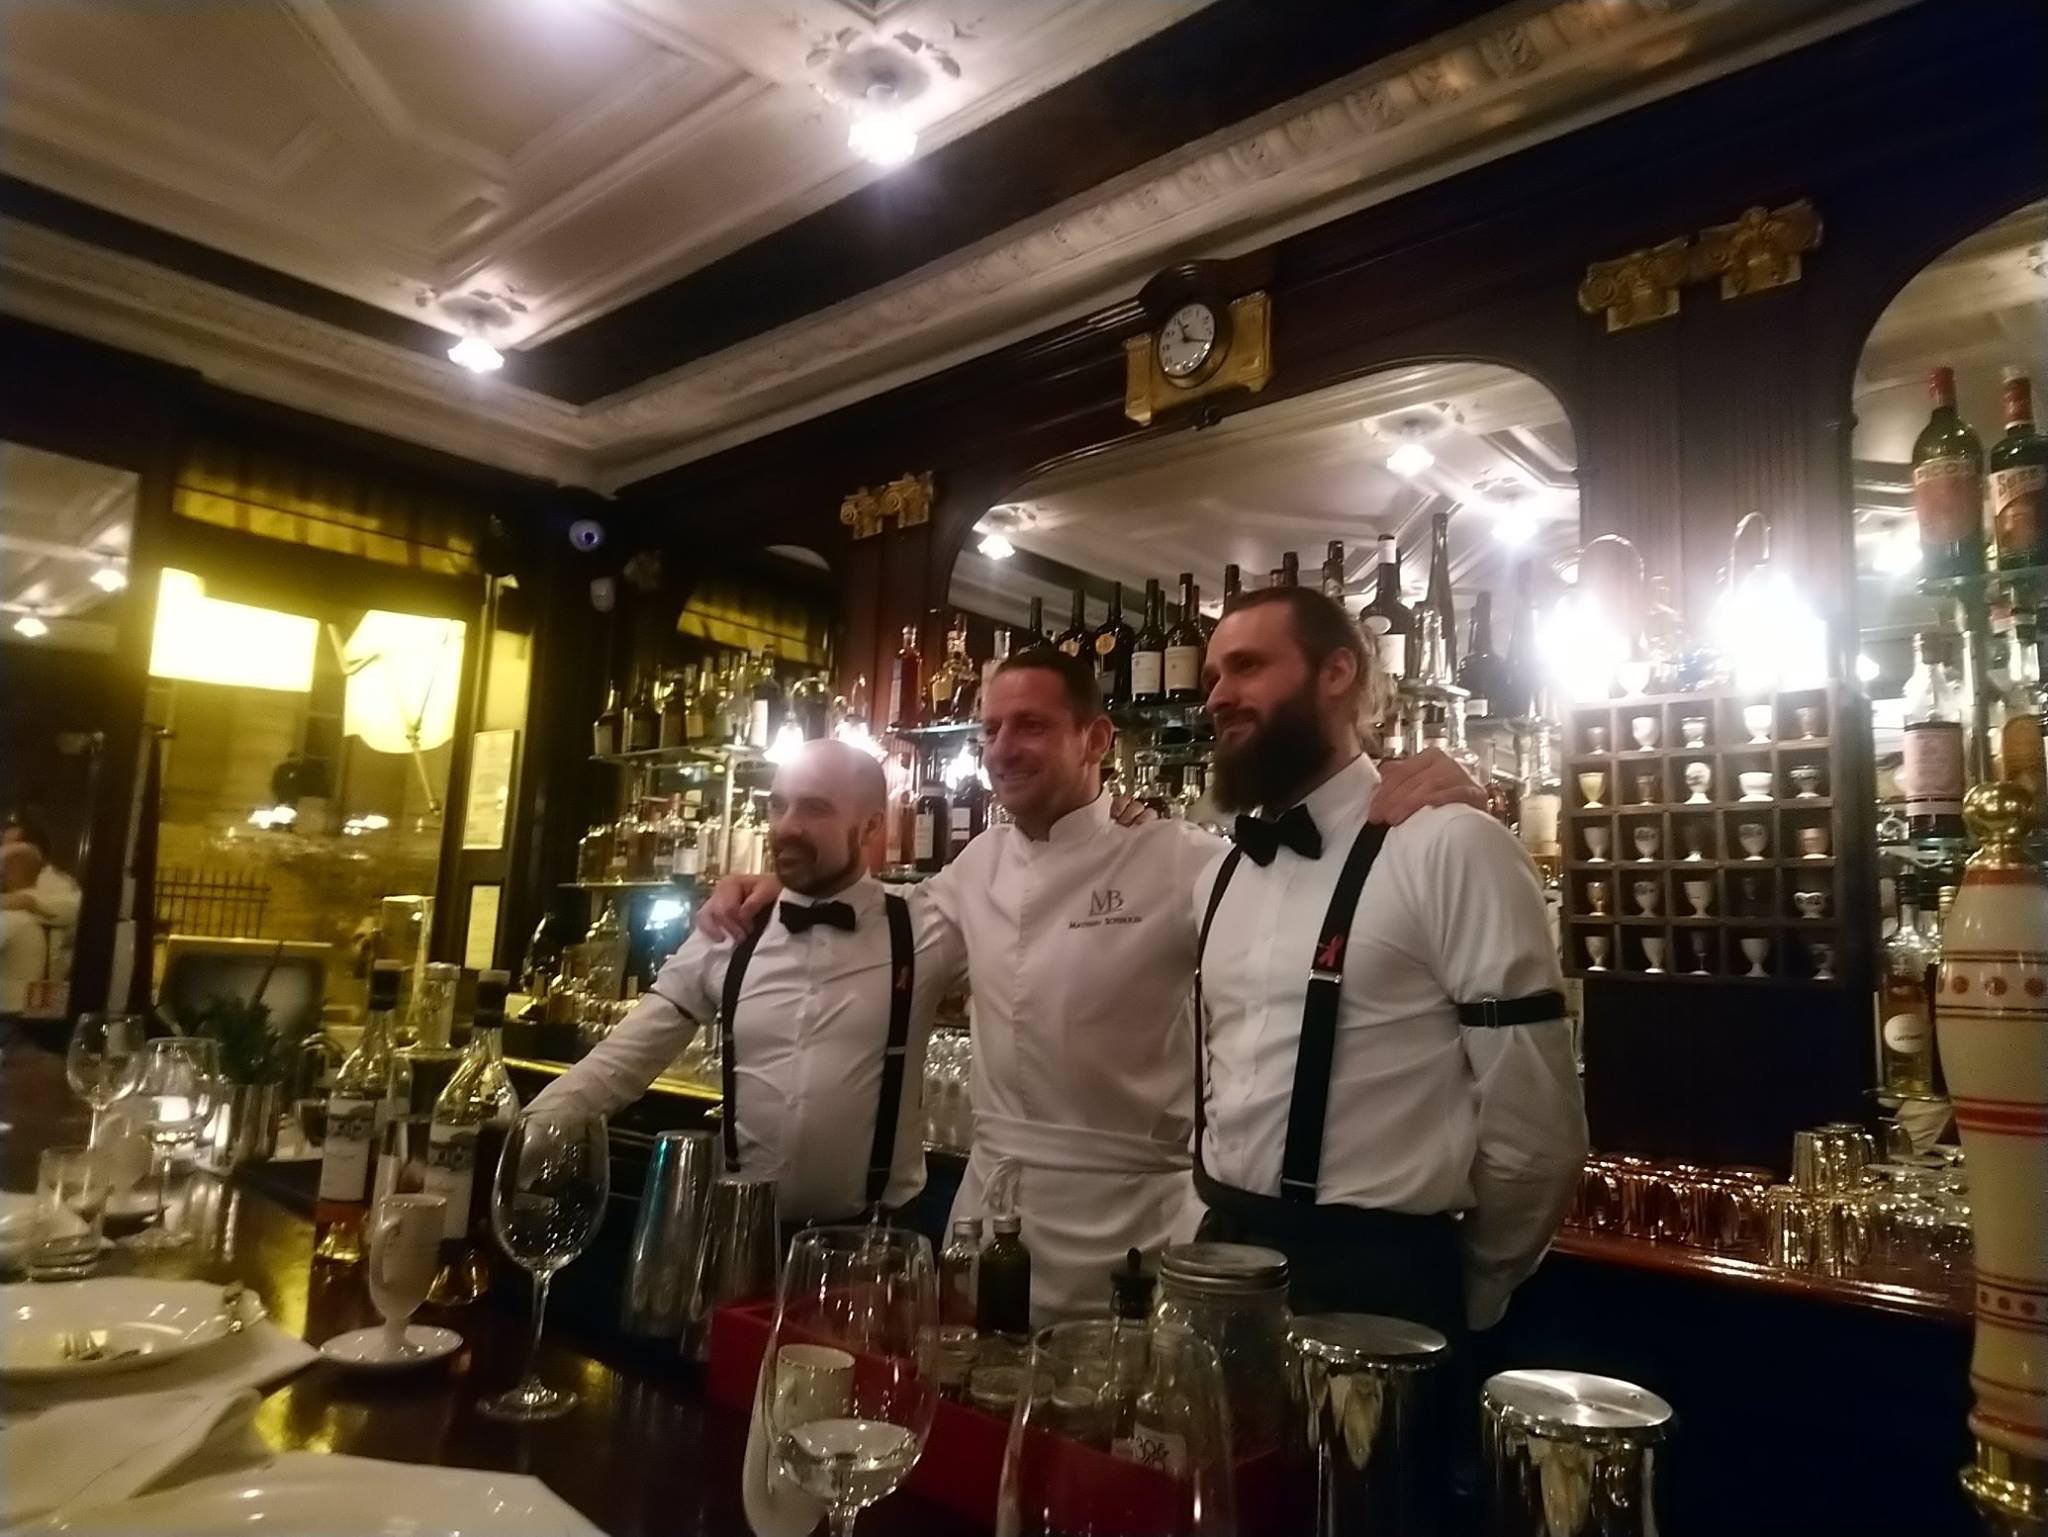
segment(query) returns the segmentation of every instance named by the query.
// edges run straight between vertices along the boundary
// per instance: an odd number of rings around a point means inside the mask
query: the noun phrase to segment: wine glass
[[[136,1091],[147,1107],[147,1127],[158,1169],[157,1208],[154,1223],[129,1241],[133,1247],[148,1250],[173,1249],[189,1241],[187,1234],[171,1231],[168,1221],[168,1183],[173,1148],[199,1137],[212,1119],[219,1093],[218,1043],[209,1038],[176,1036],[152,1039],[143,1046],[141,1078]]]
[[[769,1445],[781,1469],[799,1488],[827,1505],[834,1537],[850,1537],[859,1511],[895,1490],[919,1459],[929,1435],[937,1401],[935,1358],[939,1323],[935,1265],[927,1239],[906,1229],[871,1225],[813,1228],[798,1234],[789,1251],[761,1383],[761,1413]],[[852,1356],[852,1370],[829,1376],[828,1392],[804,1362],[820,1345]]]
[[[577,1401],[574,1392],[548,1388],[537,1376],[536,1365],[551,1277],[588,1247],[600,1227],[609,1191],[609,1148],[607,1123],[602,1115],[569,1111],[527,1110],[507,1133],[494,1178],[491,1207],[493,1231],[506,1254],[533,1275],[534,1295],[531,1330],[523,1376],[517,1387],[479,1403],[479,1411],[492,1418],[520,1422],[550,1419],[568,1412]]]
[[[1139,1532],[1167,1537],[1224,1537],[1235,1532],[1235,1477],[1220,1364],[1212,1347],[1183,1328],[1118,1321],[1057,1324],[1038,1331],[1014,1407],[998,1493],[997,1537],[1102,1537]]]
[[[102,1115],[111,1105],[135,1092],[141,1080],[146,1034],[142,1018],[133,1014],[89,1012],[81,1015],[67,1045],[65,1069],[69,1087],[92,1108],[90,1145],[96,1144]]]

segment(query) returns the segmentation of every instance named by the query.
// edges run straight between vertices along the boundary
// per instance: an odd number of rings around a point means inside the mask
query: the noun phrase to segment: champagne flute
[[[137,1092],[148,1107],[148,1132],[158,1167],[158,1198],[154,1223],[128,1242],[137,1249],[158,1250],[175,1248],[189,1241],[188,1235],[170,1230],[168,1219],[168,1187],[172,1150],[200,1136],[212,1119],[219,1093],[218,1045],[210,1038],[177,1036],[148,1040],[142,1054],[143,1065]]]
[[[860,1510],[886,1496],[902,1482],[925,1448],[936,1407],[935,1355],[938,1325],[936,1274],[929,1243],[908,1230],[872,1225],[808,1229],[794,1239],[783,1273],[780,1297],[761,1380],[762,1418],[768,1442],[783,1472],[804,1491],[827,1504],[835,1537],[850,1537]],[[817,1391],[802,1369],[806,1346],[836,1347],[852,1356],[855,1366],[831,1392]]]
[[[141,1080],[146,1034],[142,1018],[133,1014],[89,1012],[81,1015],[67,1045],[65,1069],[68,1085],[93,1110],[88,1146],[98,1143],[98,1129],[103,1113],[118,1101],[134,1093]]]
[[[493,1231],[506,1254],[534,1276],[534,1303],[525,1368],[519,1386],[479,1403],[481,1413],[496,1419],[521,1422],[548,1419],[567,1413],[576,1402],[575,1392],[548,1388],[537,1376],[536,1364],[551,1277],[588,1247],[601,1225],[609,1190],[609,1133],[604,1116],[570,1111],[527,1110],[507,1133],[494,1178],[491,1207]]]

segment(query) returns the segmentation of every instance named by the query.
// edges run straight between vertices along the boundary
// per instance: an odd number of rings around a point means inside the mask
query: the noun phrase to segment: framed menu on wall
[[[462,847],[466,850],[498,850],[504,847],[516,752],[517,730],[508,728],[474,733],[468,773]]]

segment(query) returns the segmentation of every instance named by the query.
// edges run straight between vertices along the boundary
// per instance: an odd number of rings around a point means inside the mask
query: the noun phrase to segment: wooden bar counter
[[[255,1424],[264,1442],[276,1450],[305,1450],[522,1473],[537,1477],[613,1537],[746,1534],[739,1482],[746,1422],[704,1400],[699,1373],[671,1352],[600,1339],[578,1329],[571,1311],[552,1311],[539,1365],[546,1380],[580,1395],[574,1411],[556,1421],[521,1428],[488,1420],[476,1411],[477,1400],[514,1383],[523,1360],[529,1293],[509,1287],[457,1316],[417,1315],[458,1329],[468,1343],[450,1362],[395,1376],[350,1372],[320,1360],[263,1401]],[[147,1262],[123,1248],[110,1255],[104,1272],[241,1281],[261,1296],[275,1322],[316,1344],[335,1334],[376,1322],[359,1270],[313,1265],[311,1223],[255,1189],[197,1173],[182,1203],[193,1243]],[[44,1146],[85,1140],[87,1115],[65,1086],[61,1059],[15,1038],[0,1053],[1,1184],[14,1191],[33,1189],[37,1156]],[[862,1515],[861,1531],[874,1537],[944,1537],[977,1529],[909,1494],[897,1493]]]

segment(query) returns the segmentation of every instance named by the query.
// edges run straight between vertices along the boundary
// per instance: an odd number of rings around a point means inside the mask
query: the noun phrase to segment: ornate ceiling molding
[[[1115,302],[1166,261],[1260,245],[1706,80],[1900,8],[1913,0],[1776,0],[1528,0],[1175,153],[882,287],[580,409],[491,380],[34,229],[7,225],[0,306],[28,318],[200,369],[225,385],[528,473],[610,489],[880,392]]]

